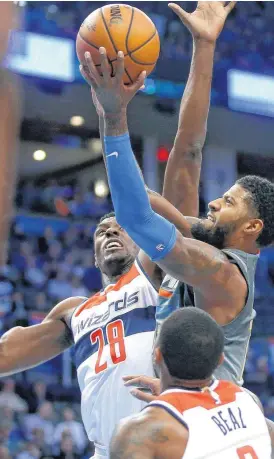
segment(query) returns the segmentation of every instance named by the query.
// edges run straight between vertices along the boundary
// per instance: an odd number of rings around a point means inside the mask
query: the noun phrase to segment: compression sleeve
[[[176,238],[176,231],[175,226],[152,210],[142,176],[132,150],[129,133],[116,137],[108,136],[104,136],[106,162],[111,193],[113,203],[117,222],[124,228],[139,247],[144,250],[154,262],[163,258],[171,251],[175,244]]]

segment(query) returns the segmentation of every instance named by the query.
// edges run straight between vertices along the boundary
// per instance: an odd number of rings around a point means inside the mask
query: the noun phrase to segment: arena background
[[[79,295],[88,296],[102,287],[100,276],[94,265],[92,236],[98,218],[112,208],[107,184],[98,132],[98,121],[87,86],[80,77],[75,50],[75,38],[80,24],[89,13],[105,2],[16,2],[18,17],[15,29],[11,35],[5,66],[20,77],[21,120],[18,152],[17,183],[9,242],[8,260],[0,275],[0,335],[13,326],[39,323],[56,302],[69,296]],[[240,175],[254,173],[273,179],[274,171],[274,51],[273,38],[274,2],[240,2],[229,18],[218,41],[215,59],[212,99],[203,163],[200,208],[203,213],[209,200],[222,194]],[[0,457],[26,459],[47,457],[62,458],[90,457],[93,447],[88,445],[81,423],[79,403],[80,397],[71,351],[35,369],[1,381],[0,406]],[[189,70],[192,43],[190,35],[169,9],[166,2],[133,2],[135,6],[146,12],[156,24],[161,40],[161,55],[154,73],[148,77],[145,90],[136,97],[130,107],[130,129],[134,149],[149,187],[160,191],[166,163],[176,130],[179,104]],[[273,316],[274,286],[274,250],[271,246],[261,252],[257,270],[255,308],[257,312],[245,372],[245,385],[258,394],[263,402],[267,417],[274,419],[274,321]],[[187,11],[192,11],[197,2],[179,2]]]

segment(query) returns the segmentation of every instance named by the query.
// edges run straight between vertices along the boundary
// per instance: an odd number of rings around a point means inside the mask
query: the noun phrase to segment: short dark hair
[[[259,246],[263,247],[271,244],[274,240],[274,184],[265,178],[253,175],[249,175],[241,178],[235,182],[247,191],[250,199],[250,203],[252,206],[257,218],[259,218],[264,222],[264,226],[257,240]]]
[[[104,220],[110,218],[114,217],[114,218],[116,217],[115,212],[111,211],[113,212],[110,212],[104,215],[100,218],[99,224]]]
[[[224,348],[224,337],[222,329],[212,317],[202,310],[195,307],[186,307],[177,310],[170,315],[163,323],[160,332],[157,344],[162,352],[163,358],[171,376],[178,379],[189,380],[193,380],[197,379],[202,380],[210,377],[218,365]]]

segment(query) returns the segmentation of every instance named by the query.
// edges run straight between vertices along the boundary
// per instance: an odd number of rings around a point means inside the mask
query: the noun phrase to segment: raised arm
[[[105,130],[105,155],[111,192],[117,220],[141,249],[166,272],[200,290],[203,295],[209,298],[214,293],[214,299],[230,302],[235,299],[235,294],[246,295],[246,284],[237,268],[229,262],[225,255],[217,249],[204,243],[184,237],[176,230],[175,226],[152,210],[143,180],[136,162],[131,146],[128,132],[126,111],[128,104],[143,83],[145,75],[143,73],[137,82],[130,86],[124,86],[122,79],[124,68],[124,60],[123,53],[119,52],[117,58],[117,72],[114,78],[109,73],[105,48],[100,48],[102,77],[99,74],[88,53],[86,57],[93,80],[93,87],[104,110]]]
[[[9,375],[20,372],[38,365],[53,358],[63,352],[73,344],[73,337],[68,327],[67,322],[72,311],[85,300],[79,297],[74,298],[70,298],[59,303],[47,316],[41,324],[28,327],[14,327],[2,336],[0,340],[0,377]]]
[[[176,227],[183,235],[187,237],[191,237],[191,226],[194,222],[195,218],[185,216],[178,210],[165,198],[158,193],[150,189],[146,188],[149,198],[152,209],[159,214],[173,223]],[[100,138],[102,143],[103,157],[105,163],[104,140],[104,133],[105,129],[104,114],[102,107],[97,98],[95,91],[91,88],[92,97],[94,105],[96,109],[99,120],[99,128]],[[84,72],[82,72],[83,77],[90,86],[91,81],[88,75]],[[144,262],[147,264],[147,261]]]
[[[199,208],[199,185],[202,157],[202,150],[206,137],[208,110],[209,110],[213,63],[216,41],[223,28],[227,16],[237,2],[230,2],[225,6],[226,2],[219,1],[215,2],[198,2],[196,10],[190,14],[172,2],[169,6],[178,16],[191,33],[193,38],[193,51],[189,77],[184,92],[180,107],[178,127],[173,147],[170,154],[165,173],[163,195],[169,201],[183,214],[191,216],[198,216]]]

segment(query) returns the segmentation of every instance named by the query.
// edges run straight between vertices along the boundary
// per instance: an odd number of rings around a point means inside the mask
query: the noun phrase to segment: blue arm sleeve
[[[146,190],[145,185],[131,147],[130,139],[128,133],[123,135],[115,137],[104,137],[106,162],[111,193],[117,221],[128,233],[138,246],[146,252],[153,261],[159,260],[166,256],[174,247],[176,239],[176,231],[175,226],[152,210]]]

